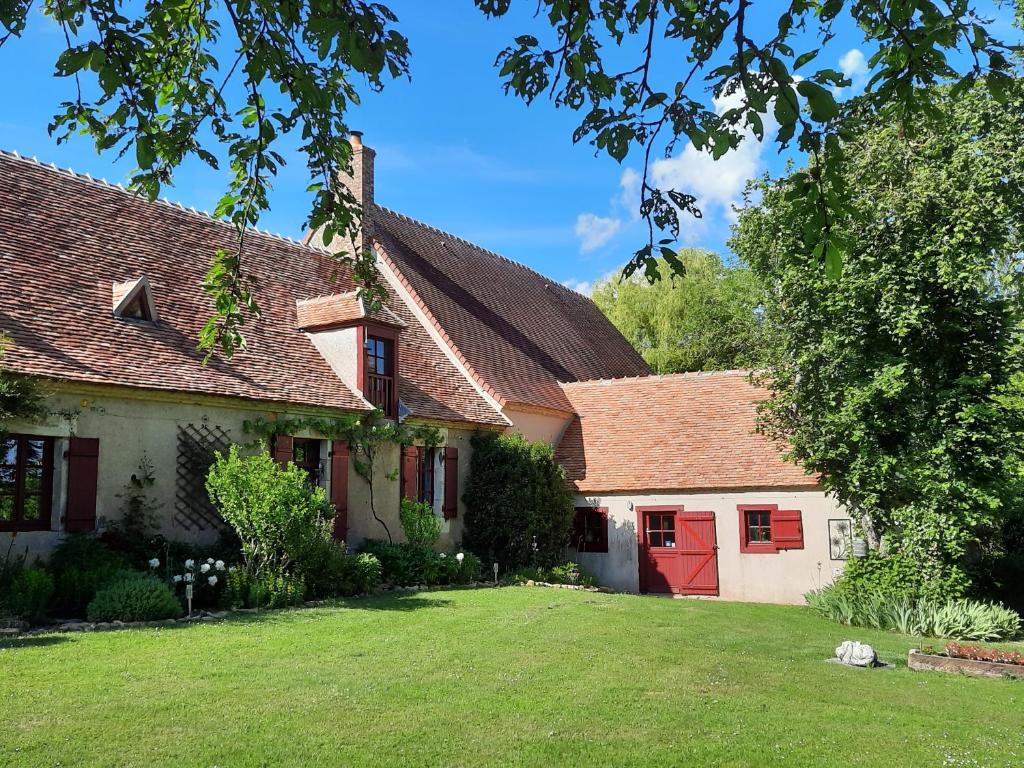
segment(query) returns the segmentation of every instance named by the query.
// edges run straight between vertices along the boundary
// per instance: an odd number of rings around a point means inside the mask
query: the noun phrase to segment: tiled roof
[[[368,309],[365,301],[354,291],[344,293],[318,297],[297,302],[297,327],[305,331],[321,330],[355,324],[368,320],[401,328],[406,326],[386,305],[375,309]]]
[[[558,382],[648,374],[647,364],[589,299],[521,265],[454,236],[376,205],[373,210],[374,235],[387,264],[393,268],[481,387],[502,404],[516,403],[568,412],[572,409]]]
[[[213,308],[200,286],[215,250],[234,246],[235,230],[228,224],[165,202],[151,202],[106,184],[0,151],[0,329],[14,339],[4,363],[15,371],[52,378],[163,390],[191,392],[355,410],[369,406],[344,385],[298,326],[296,304],[323,295],[349,292],[355,288],[349,272],[324,251],[280,237],[254,231],[248,232],[243,270],[256,279],[254,293],[263,315],[244,326],[248,347],[229,360],[214,356],[206,365],[196,348],[200,329]],[[417,416],[447,420],[475,420],[490,425],[504,422],[456,369],[396,297],[394,312],[411,327],[402,331],[400,354],[400,395]],[[115,284],[134,280],[146,275],[161,321],[156,324],[114,318],[110,307]]]
[[[750,383],[748,371],[685,374],[571,383],[562,387],[577,414],[566,429],[556,453],[573,487],[581,493],[628,491],[686,491],[778,487],[815,487],[816,479],[782,458],[783,448],[755,431],[757,406],[768,394]]]

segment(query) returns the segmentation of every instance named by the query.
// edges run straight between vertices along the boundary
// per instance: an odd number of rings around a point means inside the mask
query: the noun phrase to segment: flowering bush
[[[481,561],[474,554],[463,552],[449,554],[435,552],[429,548],[408,543],[393,544],[380,540],[366,539],[361,546],[362,551],[375,555],[380,562],[383,570],[383,580],[398,585],[426,584],[431,585],[463,584],[478,580],[482,571]]]
[[[185,559],[183,571],[172,575],[168,578],[170,589],[186,604],[187,586],[192,585],[192,606],[212,606],[218,604],[222,588],[223,578],[227,568],[224,561],[210,557],[197,566],[195,558]],[[147,564],[156,571],[161,565],[159,558],[152,558]]]
[[[945,645],[945,652],[949,657],[1009,664],[1024,665],[1024,655],[1020,652],[953,643]]]

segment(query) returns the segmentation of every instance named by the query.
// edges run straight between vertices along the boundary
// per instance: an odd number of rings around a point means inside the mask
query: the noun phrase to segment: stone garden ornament
[[[879,665],[877,654],[871,646],[860,642],[847,640],[837,647],[835,653],[837,660],[842,663],[850,666],[865,667],[873,667]]]

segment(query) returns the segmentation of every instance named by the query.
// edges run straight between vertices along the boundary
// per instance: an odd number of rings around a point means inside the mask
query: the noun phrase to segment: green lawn
[[[439,592],[356,600],[337,606],[274,613],[182,628],[39,636],[0,642],[0,766],[113,766],[444,765],[1019,766],[1024,764],[1024,684],[908,671],[904,660],[915,639],[833,625],[800,608],[643,598],[545,589],[511,588]],[[847,669],[823,661],[846,636],[869,641],[900,668],[891,671]]]

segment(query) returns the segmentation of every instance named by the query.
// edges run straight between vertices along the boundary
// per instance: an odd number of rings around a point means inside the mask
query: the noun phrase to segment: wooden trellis
[[[222,528],[226,525],[209,500],[205,485],[206,476],[217,452],[226,453],[231,443],[229,434],[219,426],[208,424],[205,420],[198,424],[178,425],[178,440],[176,492],[174,524],[188,531],[199,531]]]

